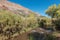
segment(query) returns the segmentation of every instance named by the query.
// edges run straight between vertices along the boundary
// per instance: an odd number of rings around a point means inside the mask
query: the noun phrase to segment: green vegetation
[[[20,15],[9,12],[11,11],[4,10],[0,10],[0,36],[1,34],[3,39],[3,36],[10,39],[12,37],[14,37],[20,34],[30,30],[34,28],[38,27],[38,25],[37,18],[33,15],[35,14],[29,14],[29,16],[28,17],[24,17]]]
[[[36,16],[36,14],[35,13],[31,13],[27,16],[24,15],[24,16],[17,14],[15,14],[7,10],[0,10],[0,39],[2,40],[3,39],[3,40],[12,38],[16,36],[31,30],[35,28],[39,27],[47,29],[49,28],[49,30],[53,30],[52,29],[55,31],[58,31],[56,30],[60,31],[60,5],[57,6],[55,5],[51,6],[47,9],[49,10],[46,10],[46,14],[48,14],[51,18],[40,16]],[[47,40],[53,40],[54,36],[52,35],[45,35],[47,36],[46,39]],[[31,36],[31,40],[33,39]],[[3,38],[3,37],[4,37],[5,38]]]
[[[60,24],[59,26],[60,22],[59,19],[60,21],[60,5],[56,6],[57,5],[53,5],[49,7],[47,11],[46,9],[46,14],[48,14],[51,18],[52,21],[51,21],[53,25],[54,30],[56,27],[58,31],[60,28]]]
[[[54,31],[52,33],[47,35],[45,33],[46,36],[44,40],[56,40],[56,37],[60,37],[59,34],[60,36],[60,5],[56,6],[55,4],[51,6],[46,10],[46,13],[49,17],[50,15],[50,18],[46,17],[38,17],[41,19],[38,19],[38,21],[39,27],[40,27]],[[32,34],[32,36],[33,36],[33,35]],[[36,36],[36,38],[37,38],[37,37]]]
[[[49,7],[47,11],[46,9],[46,15],[47,13],[50,17],[51,15],[51,18],[59,18],[60,16],[60,5],[56,6],[57,5],[53,5]]]

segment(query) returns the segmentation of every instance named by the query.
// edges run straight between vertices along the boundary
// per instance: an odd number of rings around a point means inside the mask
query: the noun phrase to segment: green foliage
[[[46,35],[45,40],[55,40],[57,38],[51,34],[48,35]]]
[[[59,28],[60,24],[60,20],[59,22],[60,18],[60,3],[58,6],[54,5],[50,6],[46,11],[46,15],[47,13],[50,17],[51,15],[52,20],[51,18],[52,26],[52,27],[55,31],[57,27],[59,30],[60,26]]]
[[[29,40],[55,40],[56,38],[56,36],[54,36],[51,34],[45,34],[47,33],[41,34],[37,32],[38,33],[30,33],[29,38]]]
[[[60,5],[56,6],[57,5],[53,5],[49,7],[47,11],[46,9],[46,14],[47,14],[53,18],[54,18],[58,17],[56,18],[60,17]]]
[[[52,23],[51,18],[44,17],[43,19],[42,17],[39,19],[38,20],[39,27],[46,28],[51,28]]]
[[[9,11],[8,10],[0,10],[0,37],[2,35],[2,39],[3,37],[6,37],[6,39],[10,39],[11,37],[14,37],[21,34],[21,33],[24,33],[37,27],[42,27],[42,28],[54,28],[52,27],[53,24],[54,26],[60,26],[60,21],[59,20],[60,20],[59,16],[60,17],[60,5],[56,6],[56,5],[50,6],[46,12],[46,14],[47,14],[52,17],[50,18],[39,16],[37,17],[36,14],[33,13],[33,12],[30,12],[30,14],[28,14],[28,16],[26,15],[26,16],[24,15],[23,17],[22,15],[16,14]],[[48,36],[49,37],[47,40],[52,40],[52,37],[50,35]],[[54,21],[53,18],[56,18],[57,20],[54,19]],[[34,39],[31,37],[31,40]],[[51,38],[51,39],[48,39]],[[52,19],[51,19],[52,18]],[[52,21],[53,20],[53,21]],[[55,28],[55,27],[54,27]]]
[[[34,13],[29,14],[29,16],[28,17],[24,17],[18,14],[15,14],[9,11],[5,10],[0,10],[0,35],[2,35],[8,38],[6,38],[6,39],[10,38],[9,39],[12,37],[14,37],[24,32],[26,32],[34,28],[38,27],[38,23],[37,19],[34,14]]]
[[[60,18],[57,18],[52,21],[52,22],[55,26],[55,29],[59,31],[60,29]]]

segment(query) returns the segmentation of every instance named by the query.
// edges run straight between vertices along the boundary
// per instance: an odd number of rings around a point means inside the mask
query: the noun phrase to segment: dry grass
[[[53,32],[53,35],[57,37],[60,37],[60,33],[58,32]]]

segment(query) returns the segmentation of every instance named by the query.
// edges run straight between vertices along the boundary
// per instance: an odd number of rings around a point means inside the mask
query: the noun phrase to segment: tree
[[[60,3],[58,6],[54,5],[50,6],[48,9],[47,11],[46,9],[46,14],[47,14],[52,18],[56,18],[60,17]]]
[[[56,16],[56,12],[57,8],[56,10],[56,5],[52,5],[54,6],[50,6],[48,9],[47,11],[46,9],[46,14],[47,14],[53,18]]]
[[[52,19],[51,20],[53,21],[51,21],[53,25],[52,25],[55,31],[56,27],[55,29],[56,26],[57,28],[60,23],[59,21],[58,23],[58,21],[60,17],[60,3],[58,6],[54,5],[49,7],[47,11],[46,9],[46,14],[48,14]],[[57,26],[57,24],[58,24],[58,25]]]

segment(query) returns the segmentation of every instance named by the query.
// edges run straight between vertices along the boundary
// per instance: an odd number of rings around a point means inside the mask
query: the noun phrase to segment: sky
[[[21,5],[31,10],[40,14],[40,15],[47,16],[45,13],[45,10],[47,10],[49,6],[56,4],[56,5],[60,4],[60,0],[8,0],[10,1]]]

